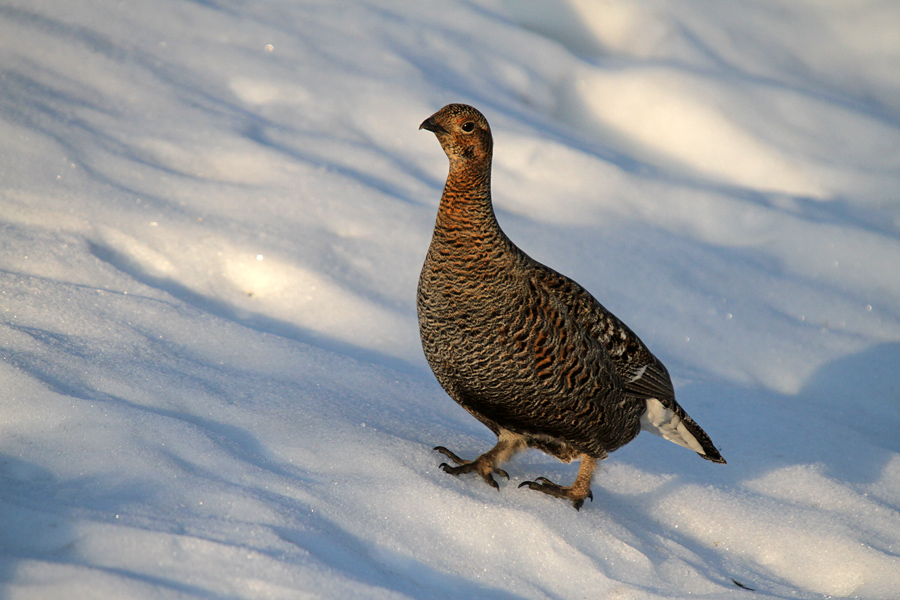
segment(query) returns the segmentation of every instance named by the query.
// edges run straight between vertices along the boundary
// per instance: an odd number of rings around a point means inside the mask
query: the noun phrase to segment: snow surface
[[[900,574],[900,3],[874,0],[762,0],[738,2],[679,0],[399,2],[5,0],[0,8],[0,384],[0,598],[821,598],[897,598]],[[609,457],[594,482],[594,500],[577,513],[565,503],[516,486],[537,476],[571,482],[577,468],[533,451],[512,462],[499,494],[476,479],[442,474],[434,444],[474,457],[492,445],[492,434],[446,397],[428,371],[418,345],[413,297],[448,163],[434,138],[417,124],[448,102],[470,102],[486,113],[495,133],[495,201],[502,226],[528,253],[577,279],[636,330],[673,372],[681,403],[710,434],[729,462],[717,466],[649,434]]]

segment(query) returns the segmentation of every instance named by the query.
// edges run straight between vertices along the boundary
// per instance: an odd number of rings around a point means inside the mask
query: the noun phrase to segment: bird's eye
[[[467,132],[465,133],[470,133],[475,130],[475,126],[474,122],[470,121],[465,121],[461,126],[462,131]]]

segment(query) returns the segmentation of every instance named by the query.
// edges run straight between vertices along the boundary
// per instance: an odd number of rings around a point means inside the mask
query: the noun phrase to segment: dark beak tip
[[[433,116],[427,119],[420,124],[419,130],[425,129],[434,133],[447,133],[447,131],[439,124],[435,121]]]

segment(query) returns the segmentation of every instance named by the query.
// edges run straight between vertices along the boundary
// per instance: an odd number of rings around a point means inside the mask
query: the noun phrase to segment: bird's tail
[[[686,414],[676,402],[673,407],[667,407],[659,400],[655,398],[646,398],[647,410],[641,418],[641,425],[642,429],[696,452],[703,458],[716,463],[725,464],[726,462],[703,429]]]

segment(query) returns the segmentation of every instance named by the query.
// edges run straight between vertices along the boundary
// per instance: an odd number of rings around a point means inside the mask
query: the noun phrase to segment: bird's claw
[[[448,449],[442,446],[438,446],[433,449],[446,456],[458,465],[452,466],[446,463],[440,463],[439,468],[445,472],[452,475],[457,476],[461,474],[472,472],[476,472],[492,487],[499,491],[500,487],[498,483],[492,478],[491,471],[509,480],[509,475],[505,470],[498,468],[492,466],[490,471],[485,471],[481,466],[479,459],[472,461],[467,461],[459,457],[454,453]]]
[[[533,490],[539,491],[554,497],[569,499],[576,510],[579,510],[584,503],[585,497],[593,501],[593,496],[592,492],[589,488],[585,495],[576,494],[571,487],[564,487],[556,484],[544,477],[539,477],[532,481],[524,481],[518,487],[527,487]]]

